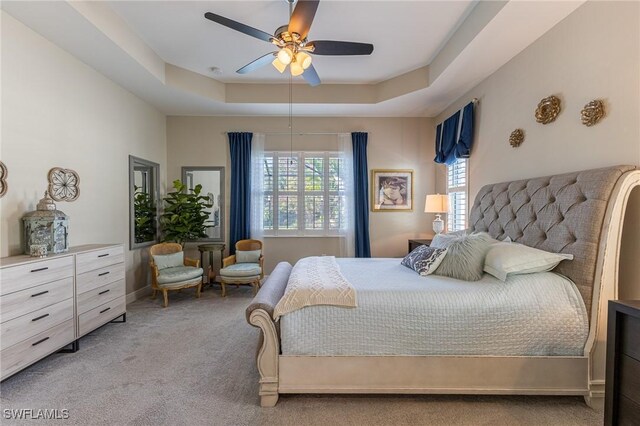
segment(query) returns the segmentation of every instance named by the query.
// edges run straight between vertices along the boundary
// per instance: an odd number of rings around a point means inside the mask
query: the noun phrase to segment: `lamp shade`
[[[425,206],[424,213],[436,213],[440,214],[443,213],[447,213],[449,209],[449,199],[448,195],[444,194],[431,194],[426,196]]]

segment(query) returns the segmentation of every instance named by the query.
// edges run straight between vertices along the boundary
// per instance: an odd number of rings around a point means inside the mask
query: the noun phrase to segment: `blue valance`
[[[437,126],[436,131],[435,162],[450,165],[460,158],[469,158],[473,145],[474,123],[474,105],[472,101],[470,103]]]

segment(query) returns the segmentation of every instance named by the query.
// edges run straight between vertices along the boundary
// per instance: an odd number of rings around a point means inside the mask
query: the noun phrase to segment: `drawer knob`
[[[49,293],[49,291],[47,290],[45,291],[44,291],[34,294],[31,295],[31,297],[35,297],[43,295]]]
[[[104,254],[99,255],[96,257],[100,258],[104,257],[109,256],[109,253],[106,253]]]
[[[41,267],[43,268],[34,269],[30,271],[31,273],[43,271],[50,269],[47,267]]]
[[[105,271],[107,272],[99,273],[98,276],[104,276],[110,273],[110,271]]]
[[[32,344],[32,346],[35,346],[40,344],[44,342],[50,338],[48,337],[46,337]]]
[[[101,311],[100,310],[100,314],[104,313],[111,309],[112,308],[108,307],[107,308]]]
[[[49,316],[48,312],[47,314],[42,315],[33,319],[32,318],[32,322],[34,322],[47,317]]]
[[[97,294],[100,295],[108,293],[110,290],[111,289],[107,289],[107,290],[102,291]]]

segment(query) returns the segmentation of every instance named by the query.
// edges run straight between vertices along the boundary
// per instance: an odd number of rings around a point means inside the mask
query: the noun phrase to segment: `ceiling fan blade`
[[[306,69],[302,75],[304,79],[308,82],[310,86],[316,86],[320,84],[321,82],[319,77],[313,65],[311,65]]]
[[[290,20],[288,27],[288,32],[291,33],[295,32],[300,35],[301,39],[305,39],[311,26],[320,0],[298,0],[298,1],[292,14]]]
[[[268,42],[271,42],[274,38],[273,36],[265,32],[241,23],[216,14],[209,12],[205,13],[205,18],[217,23],[245,34]]]
[[[277,53],[278,52],[270,52],[249,63],[236,71],[239,74],[246,74],[256,70],[272,62]]]
[[[368,43],[324,40],[318,40],[307,43],[314,46],[313,54],[322,55],[369,55],[373,52],[374,46]]]

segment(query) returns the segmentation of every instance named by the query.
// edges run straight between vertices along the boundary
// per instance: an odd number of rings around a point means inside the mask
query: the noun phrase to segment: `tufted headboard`
[[[617,181],[626,172],[634,170],[635,166],[618,166],[552,176],[486,185],[478,192],[470,214],[470,230],[480,232],[488,232],[493,238],[502,239],[509,236],[513,241],[546,251],[574,254],[574,261],[563,261],[554,271],[566,276],[574,282],[582,295],[587,311],[591,314],[591,304],[601,233],[608,204]]]

